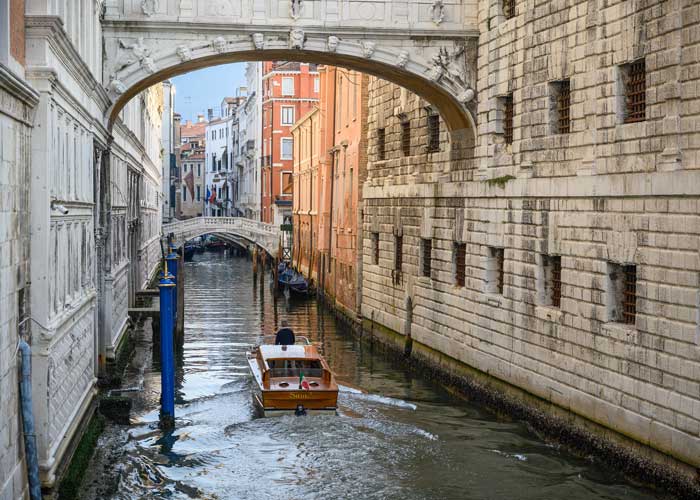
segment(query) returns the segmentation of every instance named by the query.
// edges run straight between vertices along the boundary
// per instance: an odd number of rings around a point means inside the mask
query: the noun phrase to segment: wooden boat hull
[[[261,399],[261,393],[254,394],[254,402],[257,410],[260,416],[267,417],[290,415],[296,415],[300,405],[305,415],[337,415],[337,393],[333,399],[329,398],[324,402],[314,400],[314,403],[310,403],[312,400],[306,399],[292,399],[285,402],[278,399],[268,399],[267,403],[263,403],[264,395]],[[287,404],[290,400],[294,405]]]

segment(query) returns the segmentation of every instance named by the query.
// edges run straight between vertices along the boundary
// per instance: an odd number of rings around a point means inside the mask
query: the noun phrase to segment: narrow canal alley
[[[225,252],[197,254],[186,269],[186,338],[178,376],[177,421],[174,433],[164,436],[158,429],[159,371],[147,341],[141,341],[132,365],[143,365],[142,375],[130,382],[143,389],[136,398],[131,426],[107,425],[83,486],[82,498],[147,499],[174,498],[239,499],[631,499],[662,498],[626,482],[619,474],[542,442],[522,424],[497,417],[453,395],[441,387],[411,374],[405,367],[374,352],[369,344],[359,342],[312,299],[287,303],[282,295],[275,299],[267,275],[254,280],[250,261]],[[255,418],[251,397],[252,384],[244,354],[262,334],[272,334],[282,318],[287,318],[296,332],[319,342],[342,387],[338,417],[307,417]]]

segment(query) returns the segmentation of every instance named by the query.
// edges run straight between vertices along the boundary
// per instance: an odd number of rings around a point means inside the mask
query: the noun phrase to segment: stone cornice
[[[36,38],[41,38],[45,39],[75,80],[87,93],[95,98],[101,110],[108,109],[111,103],[106,91],[98,81],[73,45],[65,31],[62,20],[57,16],[44,16],[30,15],[25,17],[27,39]]]
[[[21,79],[4,65],[0,63],[0,113],[4,114],[24,123],[29,126],[32,126],[33,115],[31,111],[39,102],[39,93],[26,82]],[[24,106],[17,106],[17,101],[21,102]],[[11,100],[15,100],[14,104]]]

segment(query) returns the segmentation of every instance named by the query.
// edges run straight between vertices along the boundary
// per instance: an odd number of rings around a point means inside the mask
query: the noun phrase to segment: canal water
[[[357,340],[311,299],[287,302],[282,295],[276,299],[266,275],[254,280],[250,260],[221,253],[201,253],[186,265],[186,338],[178,376],[177,429],[166,436],[157,429],[159,384],[158,360],[153,361],[146,346],[141,346],[133,363],[143,365],[136,384],[140,389],[130,427],[110,425],[100,441],[82,492],[83,498],[150,499],[170,498],[235,499],[629,499],[662,498],[647,490],[630,484],[621,475],[541,441],[520,422],[500,418],[411,373],[400,363],[390,361]],[[342,387],[338,416],[255,418],[251,395],[252,386],[245,355],[261,334],[272,334],[285,317],[297,333],[319,342]]]

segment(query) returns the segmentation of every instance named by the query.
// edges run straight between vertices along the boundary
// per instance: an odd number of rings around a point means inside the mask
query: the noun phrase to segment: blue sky
[[[207,108],[215,108],[215,116],[223,98],[227,96],[234,96],[237,88],[245,85],[245,63],[235,63],[205,68],[170,79],[176,86],[175,107],[175,112],[181,113],[183,122],[189,119],[195,121],[198,113],[204,113],[206,118]]]

